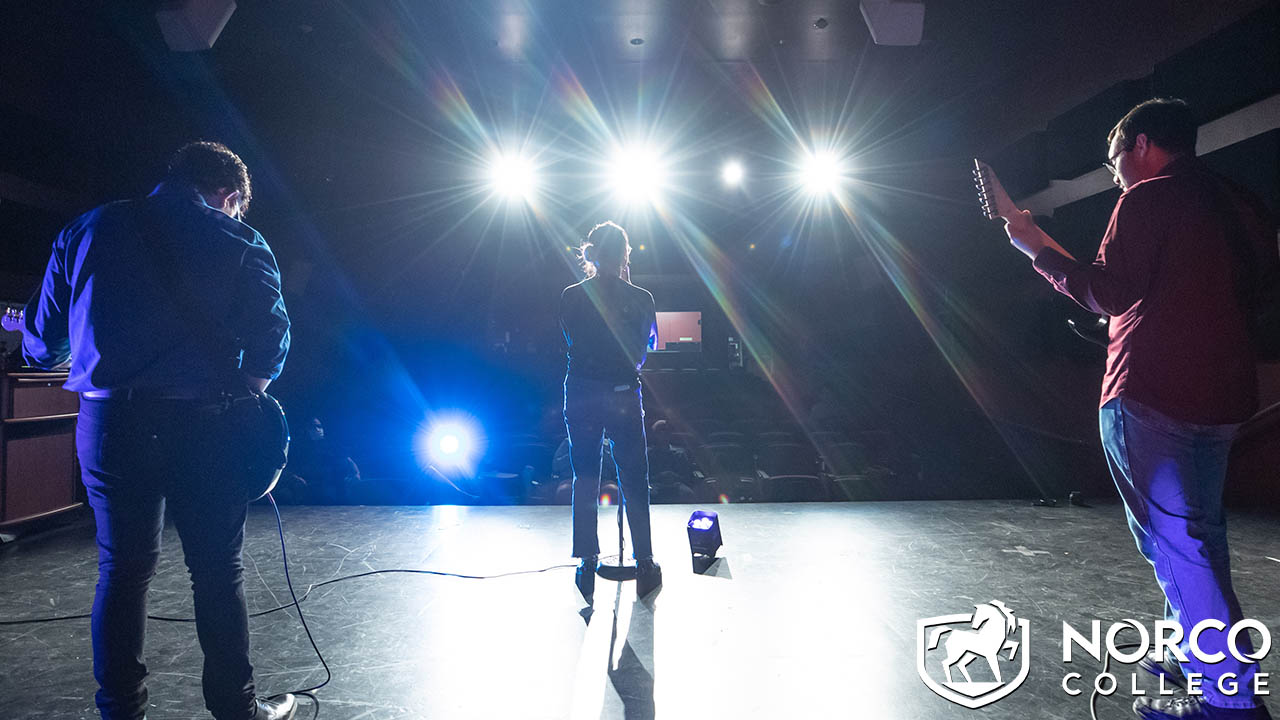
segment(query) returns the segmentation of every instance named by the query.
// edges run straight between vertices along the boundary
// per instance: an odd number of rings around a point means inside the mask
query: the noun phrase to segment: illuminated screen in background
[[[700,352],[702,343],[701,311],[679,311],[675,312],[656,312],[658,339],[657,352]]]

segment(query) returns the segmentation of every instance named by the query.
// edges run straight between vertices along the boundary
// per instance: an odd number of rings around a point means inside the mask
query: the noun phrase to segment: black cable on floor
[[[326,673],[326,678],[318,684],[304,689],[293,691],[293,695],[302,695],[311,699],[314,706],[313,720],[319,716],[319,699],[312,693],[328,684],[332,678],[332,673],[314,639],[307,623],[291,581],[288,562],[286,544],[283,531],[282,520],[277,503],[269,492],[266,496],[270,502],[275,514],[281,546],[283,566],[287,585],[293,602],[292,606],[297,610],[299,620],[317,657],[320,661]]]
[[[274,700],[288,693],[310,699],[314,709],[312,720],[319,718],[320,702],[314,692],[326,686],[332,679],[332,672],[316,643],[303,614],[301,603],[317,588],[344,581],[387,573],[419,574],[480,580],[546,572],[555,569],[577,567],[572,563],[560,564],[535,570],[514,571],[489,575],[471,575],[428,570],[402,569],[398,568],[369,571],[335,578],[310,586],[301,598],[297,596],[291,580],[281,514],[273,496],[268,493],[267,497],[275,514],[285,576],[292,602],[248,615],[254,618],[260,617],[292,607],[297,610],[299,620],[315,653],[326,673],[326,677],[322,682],[310,687],[270,696],[267,700]],[[0,626],[8,626],[54,622],[65,620],[90,618],[91,614],[79,614],[10,621],[0,621]],[[159,621],[187,623],[194,622],[195,618],[179,618],[148,615],[148,619]]]
[[[308,599],[313,591],[322,587],[336,583],[382,574],[418,574],[474,580],[484,580],[530,574],[539,574],[558,569],[578,567],[575,563],[564,563],[538,569],[513,571],[488,575],[473,575],[430,570],[396,568],[367,571],[331,579],[310,586],[297,602],[302,602]],[[18,620],[10,620],[0,621],[0,626],[10,626],[45,623],[90,618],[91,613],[52,616]],[[252,613],[247,617],[258,618],[294,607],[295,603],[286,603],[273,608]],[[148,615],[148,619],[163,622],[194,623],[195,618]],[[615,555],[601,556],[602,560],[615,558]]]

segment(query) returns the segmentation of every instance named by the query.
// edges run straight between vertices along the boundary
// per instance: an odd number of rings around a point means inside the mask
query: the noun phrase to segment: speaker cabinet
[[[75,446],[75,424],[78,411],[78,395],[62,390],[67,373],[14,372],[6,374],[0,387],[0,529],[13,527],[23,523],[76,509],[83,504]]]

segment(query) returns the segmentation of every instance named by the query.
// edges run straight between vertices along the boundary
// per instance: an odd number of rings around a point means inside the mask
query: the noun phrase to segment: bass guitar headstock
[[[993,169],[985,163],[975,158],[973,171],[975,186],[978,191],[978,197],[984,216],[988,219],[994,219],[999,218],[1008,219],[1019,212],[1012,200],[999,181]]]

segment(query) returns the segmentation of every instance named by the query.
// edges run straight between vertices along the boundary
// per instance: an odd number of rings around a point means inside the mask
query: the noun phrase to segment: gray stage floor
[[[631,586],[599,581],[592,618],[584,623],[569,567],[487,581],[389,573],[324,586],[302,605],[334,676],[320,693],[322,720],[425,718],[727,718],[1089,718],[1088,694],[1069,698],[1060,687],[1066,671],[1081,671],[1087,685],[1099,669],[1090,657],[1065,667],[1061,657],[1062,621],[1087,630],[1091,619],[1153,621],[1162,608],[1155,582],[1127,534],[1120,507],[1036,509],[1023,502],[948,502],[718,506],[726,543],[713,575],[692,574],[685,528],[690,506],[656,506],[653,519],[656,549],[665,571],[665,588],[652,600],[636,603]],[[491,575],[567,563],[569,516],[567,507],[285,507],[283,511],[295,588],[370,569],[411,568]],[[917,671],[917,619],[968,612],[996,598],[1030,623],[1029,674],[1021,687],[996,703],[974,711],[944,700],[927,688]],[[48,624],[0,627],[0,719],[94,718],[88,622],[74,620]],[[85,612],[97,574],[91,525],[82,524],[0,548],[0,620]],[[200,698],[200,656],[192,625],[152,622],[149,628],[151,719],[206,718]],[[1235,579],[1247,615],[1280,630],[1280,519],[1237,513],[1230,520]],[[251,621],[259,689],[281,691],[317,683],[324,674],[291,610]],[[288,599],[271,509],[254,507],[247,526],[246,583],[251,610],[268,609]],[[152,614],[189,615],[189,585],[172,528],[152,592]],[[1114,668],[1122,691],[1100,703],[1099,718],[1129,718],[1130,667]],[[603,546],[617,541],[612,509],[600,511]]]

